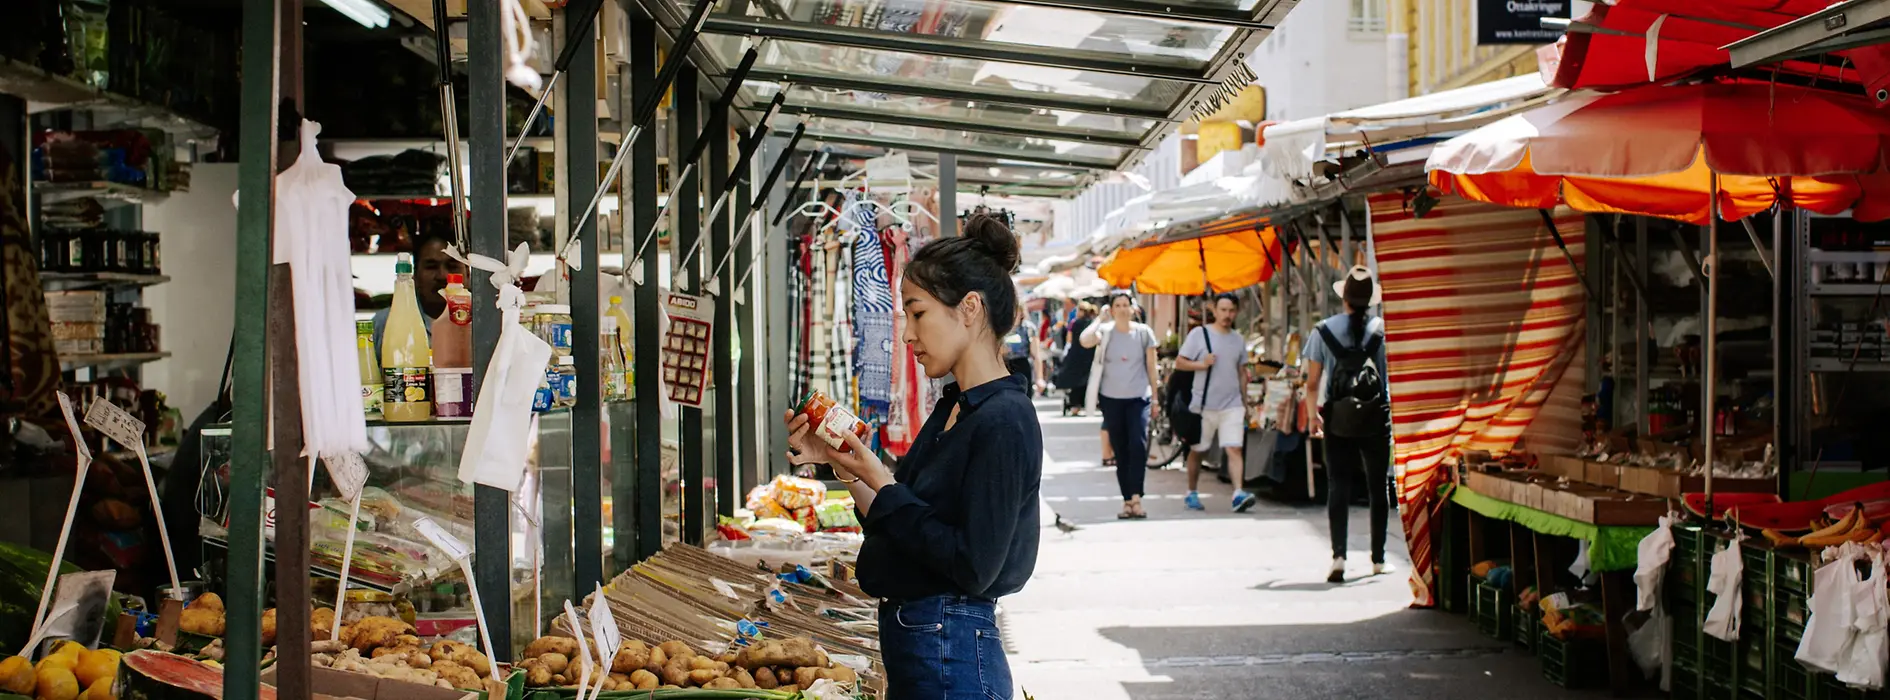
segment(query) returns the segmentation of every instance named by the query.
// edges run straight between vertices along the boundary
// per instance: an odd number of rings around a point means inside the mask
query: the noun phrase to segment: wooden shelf
[[[60,360],[62,371],[70,371],[81,368],[110,369],[142,365],[171,357],[171,352],[155,352],[153,353],[116,353],[62,356]]]
[[[110,272],[92,273],[42,272],[40,276],[41,282],[46,291],[56,291],[99,288],[122,287],[146,287],[166,283],[172,280],[169,276],[158,274],[152,275]]]
[[[38,67],[10,58],[0,57],[0,94],[9,94],[26,99],[29,113],[68,109],[92,109],[111,112],[105,120],[95,120],[95,128],[105,128],[120,124],[137,124],[159,128],[171,133],[194,138],[210,138],[218,133],[215,128],[166,108],[128,96],[97,89],[69,77],[54,75]]]
[[[80,182],[56,182],[36,181],[30,186],[42,204],[46,204],[88,198],[138,204],[159,202],[167,198],[171,193],[129,184],[104,181]]]
[[[1861,373],[1877,373],[1890,372],[1890,362],[1880,361],[1860,360],[1854,363],[1848,360],[1832,358],[1810,358],[1806,367],[1813,372],[1836,373],[1856,372]]]

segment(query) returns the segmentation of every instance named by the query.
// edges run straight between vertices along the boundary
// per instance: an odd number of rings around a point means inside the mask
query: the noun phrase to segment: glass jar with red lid
[[[839,452],[850,452],[850,446],[843,440],[843,434],[850,432],[865,443],[872,429],[862,420],[822,391],[815,389],[808,394],[799,405],[797,412],[808,417],[813,434]]]

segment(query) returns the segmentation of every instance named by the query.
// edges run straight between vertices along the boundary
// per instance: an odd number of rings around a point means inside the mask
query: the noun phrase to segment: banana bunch
[[[1881,543],[1885,536],[1885,532],[1865,518],[1863,505],[1859,504],[1846,515],[1835,522],[1821,523],[1821,527],[1801,537],[1792,537],[1773,529],[1764,529],[1761,533],[1776,547],[1802,547],[1815,550],[1838,545],[1846,542],[1869,543]],[[1890,528],[1890,520],[1884,525]]]

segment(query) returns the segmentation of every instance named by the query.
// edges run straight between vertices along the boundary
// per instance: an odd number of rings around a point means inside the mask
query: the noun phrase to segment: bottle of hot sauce
[[[842,435],[851,432],[864,443],[872,431],[865,422],[820,390],[815,389],[805,397],[798,408],[798,412],[808,416],[813,434],[840,452],[850,452],[850,446],[845,443]]]

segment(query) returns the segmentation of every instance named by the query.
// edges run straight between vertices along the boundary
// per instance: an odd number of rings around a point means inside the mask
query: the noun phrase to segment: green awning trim
[[[1479,494],[1466,487],[1458,486],[1452,491],[1451,498],[1453,502],[1487,517],[1515,522],[1537,533],[1587,540],[1590,544],[1589,559],[1591,570],[1604,572],[1637,569],[1639,542],[1655,529],[1648,526],[1597,526]]]

